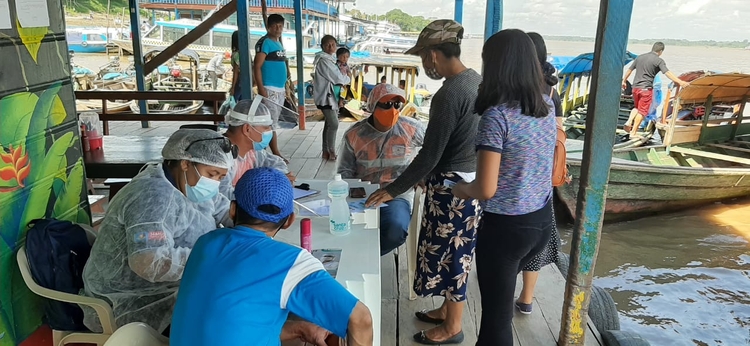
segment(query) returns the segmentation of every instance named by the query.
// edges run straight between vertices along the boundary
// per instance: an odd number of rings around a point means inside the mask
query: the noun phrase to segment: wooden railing
[[[177,5],[193,5],[216,6],[217,4],[223,6],[227,4],[230,0],[140,0],[139,4],[160,4],[176,6]],[[326,13],[332,16],[337,16],[337,11],[335,6],[328,6],[323,0],[303,0],[303,9],[320,13]],[[294,0],[266,0],[267,6],[269,8],[281,8],[292,9],[294,6]],[[259,0],[249,0],[249,7],[261,7],[261,1]]]

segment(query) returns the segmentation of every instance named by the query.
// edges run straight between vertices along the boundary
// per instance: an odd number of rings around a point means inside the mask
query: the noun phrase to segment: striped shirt
[[[479,126],[476,149],[496,152],[502,154],[497,189],[494,196],[485,202],[484,211],[505,215],[521,215],[531,213],[544,207],[551,197],[552,193],[551,181],[556,133],[556,123],[552,101],[548,96],[544,97],[551,108],[548,116],[539,118],[523,115],[519,107],[495,106],[487,110],[482,114]]]

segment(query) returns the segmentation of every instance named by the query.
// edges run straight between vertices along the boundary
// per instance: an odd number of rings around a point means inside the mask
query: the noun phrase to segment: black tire
[[[650,343],[638,334],[633,332],[614,330],[607,330],[605,331],[600,331],[602,339],[604,346],[650,346]]]
[[[588,313],[589,318],[599,331],[620,331],[620,323],[616,305],[612,297],[607,291],[600,287],[593,285],[592,287]]]
[[[569,268],[569,264],[570,260],[569,255],[560,251],[558,254],[558,259],[556,263],[557,266],[560,271],[565,278],[567,279],[568,272]]]

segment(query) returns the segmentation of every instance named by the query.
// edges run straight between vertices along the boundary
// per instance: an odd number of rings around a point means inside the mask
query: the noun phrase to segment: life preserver
[[[87,41],[83,41],[81,44],[82,47],[87,47],[88,45]]]

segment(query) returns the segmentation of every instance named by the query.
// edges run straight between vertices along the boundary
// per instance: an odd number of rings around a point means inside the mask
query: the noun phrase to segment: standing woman
[[[450,188],[464,178],[472,178],[476,167],[476,154],[474,146],[479,118],[474,112],[475,102],[482,77],[475,71],[464,66],[460,59],[461,45],[464,29],[458,22],[451,20],[438,20],[429,24],[420,34],[416,45],[405,53],[420,55],[426,76],[436,80],[445,79],[442,86],[432,98],[430,110],[430,120],[426,130],[422,148],[409,166],[395,181],[373,193],[367,200],[368,207],[392,200],[421,182],[425,182],[427,192],[419,237],[418,264],[415,275],[414,291],[422,297],[443,296],[445,300],[439,309],[415,312],[418,319],[439,326],[413,335],[416,342],[424,344],[454,344],[463,342],[461,320],[466,298],[466,290],[475,247],[475,237],[480,211],[478,200],[455,197]]]
[[[517,309],[523,314],[531,314],[533,305],[534,290],[541,268],[549,264],[557,262],[558,258],[558,252],[561,240],[556,228],[556,224],[553,212],[552,219],[552,234],[548,243],[544,250],[532,259],[523,269],[523,287],[520,295],[515,304]],[[540,34],[532,32],[528,34],[535,46],[537,57],[542,67],[542,71],[544,82],[544,94],[551,97],[555,110],[555,116],[559,125],[562,125],[562,112],[560,98],[559,94],[554,86],[558,83],[558,79],[555,75],[556,69],[550,63],[546,61],[547,55],[546,43]]]
[[[229,92],[230,96],[234,97],[236,103],[243,99],[242,98],[241,85],[241,80],[242,76],[240,66],[240,56],[241,52],[239,46],[239,32],[235,31],[232,35],[231,42],[231,51],[232,81],[231,86]],[[241,54],[248,54],[250,52],[245,52]],[[252,85],[252,79],[251,82]]]
[[[335,161],[337,159],[335,142],[339,123],[338,119],[339,107],[338,99],[336,96],[340,91],[340,87],[350,83],[350,78],[342,73],[337,64],[337,60],[335,55],[338,47],[336,39],[330,35],[325,35],[321,40],[321,45],[322,51],[316,54],[314,62],[313,91],[313,98],[317,108],[321,110],[324,115],[324,127],[323,132],[322,155],[322,159]]]
[[[506,29],[495,34],[484,45],[482,55],[484,69],[483,79],[476,102],[476,110],[481,116],[476,144],[477,163],[475,180],[470,183],[460,182],[452,189],[455,195],[462,198],[476,198],[484,201],[482,218],[477,235],[476,260],[482,308],[482,315],[477,346],[513,346],[512,321],[514,312],[513,301],[517,275],[548,243],[553,229],[552,212],[552,178],[553,156],[557,133],[552,100],[544,93],[545,87],[541,69],[532,40],[522,30]]]

